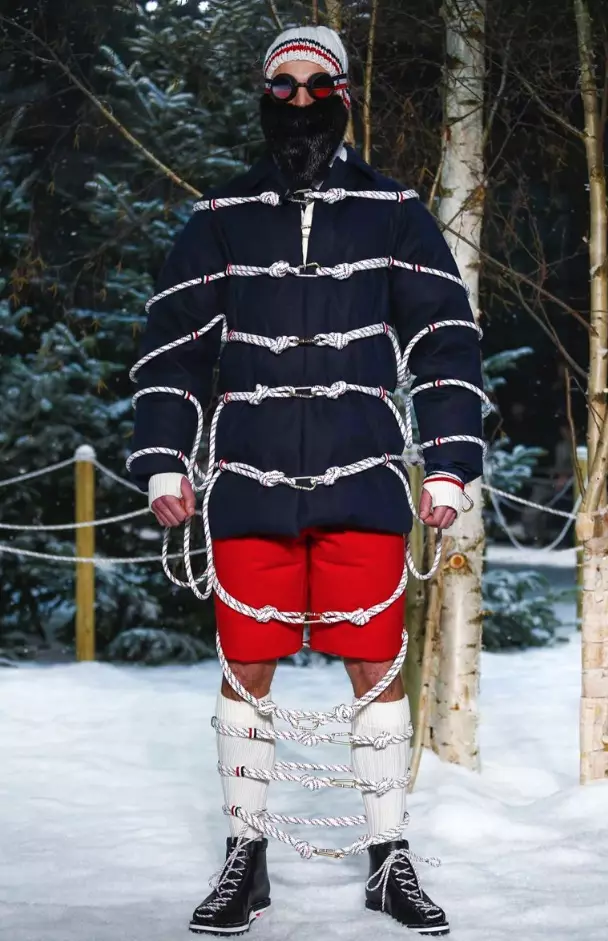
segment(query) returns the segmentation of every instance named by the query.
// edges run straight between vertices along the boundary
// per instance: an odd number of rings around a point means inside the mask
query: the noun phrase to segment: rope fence
[[[580,495],[575,501],[572,511],[555,509],[554,505],[569,491],[575,481],[572,476],[546,505],[516,495],[484,483],[481,487],[489,496],[500,526],[515,547],[522,550],[530,548],[515,539],[501,509],[501,504],[522,506],[561,518],[567,521],[563,531],[545,549],[553,549],[562,541],[575,519],[580,503]],[[0,530],[12,532],[58,532],[105,526],[149,515],[148,506],[129,512],[108,517],[57,524],[9,524],[0,522]],[[109,557],[101,556],[83,557],[37,552],[0,543],[0,552],[74,564],[78,562],[101,565],[114,564],[140,564],[163,561],[161,554],[132,557]],[[0,481],[0,488],[19,483],[72,466],[80,460],[75,456],[40,469]],[[105,476],[124,487],[144,496],[138,487],[110,469],[93,457],[89,462]],[[172,553],[167,558],[174,559],[181,558],[182,553]],[[192,554],[204,554],[205,549],[194,550]]]
[[[136,485],[107,467],[98,460],[92,447],[83,444],[75,453],[73,457],[0,481],[0,487],[16,486],[39,477],[75,466],[75,486],[76,520],[67,523],[53,524],[12,524],[0,522],[0,531],[13,534],[24,533],[58,533],[75,531],[75,554],[69,555],[46,552],[0,543],[0,554],[76,566],[76,582],[77,606],[86,622],[82,630],[89,639],[87,643],[89,653],[84,659],[92,659],[93,641],[94,569],[118,565],[148,565],[183,559],[183,551],[126,557],[112,557],[96,554],[94,548],[94,532],[101,527],[125,523],[130,520],[139,520],[151,513],[147,506],[124,513],[96,519],[94,509],[94,469],[109,481],[145,496]],[[564,524],[558,534],[544,549],[551,550],[559,546],[574,523],[581,499],[575,480],[571,477],[546,505],[516,495],[484,483],[481,488],[488,494],[498,524],[514,547],[521,551],[530,549],[518,539],[503,511],[503,506],[531,510],[563,519]],[[554,507],[574,485],[575,493],[571,512]],[[577,459],[585,477],[586,471],[586,450],[579,447]],[[191,550],[191,555],[207,555],[206,547]]]

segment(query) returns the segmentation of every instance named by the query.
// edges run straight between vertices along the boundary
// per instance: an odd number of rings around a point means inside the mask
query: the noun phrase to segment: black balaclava
[[[348,120],[348,111],[339,95],[335,94],[327,98],[302,107],[274,100],[268,95],[261,96],[260,111],[262,130],[270,151],[291,190],[306,188],[322,181],[328,172],[332,159],[343,140]]]

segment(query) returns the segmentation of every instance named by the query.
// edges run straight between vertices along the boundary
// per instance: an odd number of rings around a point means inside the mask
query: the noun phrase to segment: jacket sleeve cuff
[[[148,503],[150,510],[154,501],[160,497],[169,495],[181,498],[181,481],[186,476],[182,473],[168,472],[153,475],[150,479],[148,487]]]
[[[430,494],[432,502],[432,509],[439,507],[448,507],[454,509],[458,515],[463,510],[464,484],[459,478],[454,475],[446,473],[434,473],[424,478],[423,487]]]

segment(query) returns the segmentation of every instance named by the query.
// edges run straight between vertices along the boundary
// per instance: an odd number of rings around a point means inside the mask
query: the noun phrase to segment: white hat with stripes
[[[315,62],[332,76],[345,75],[348,71],[348,57],[342,41],[337,32],[325,26],[304,26],[287,29],[279,35],[268,48],[264,60],[264,75],[267,80],[271,79],[279,66],[289,61],[303,60]],[[348,91],[346,88],[342,94],[346,104],[349,104]]]

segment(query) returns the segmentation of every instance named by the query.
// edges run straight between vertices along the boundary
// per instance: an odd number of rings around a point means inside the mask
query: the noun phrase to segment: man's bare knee
[[[357,660],[345,659],[344,664],[352,684],[355,697],[360,698],[372,689],[386,674],[394,661],[378,662],[372,662]],[[404,689],[401,677],[399,674],[384,692],[380,694],[375,701],[380,702],[392,702],[402,699],[404,695]]]
[[[258,699],[267,695],[270,689],[277,663],[276,659],[275,660],[246,663],[235,661],[229,661],[229,667],[242,686],[253,696]],[[238,701],[242,698],[232,688],[224,676],[222,683],[222,693],[225,697],[234,701]]]

